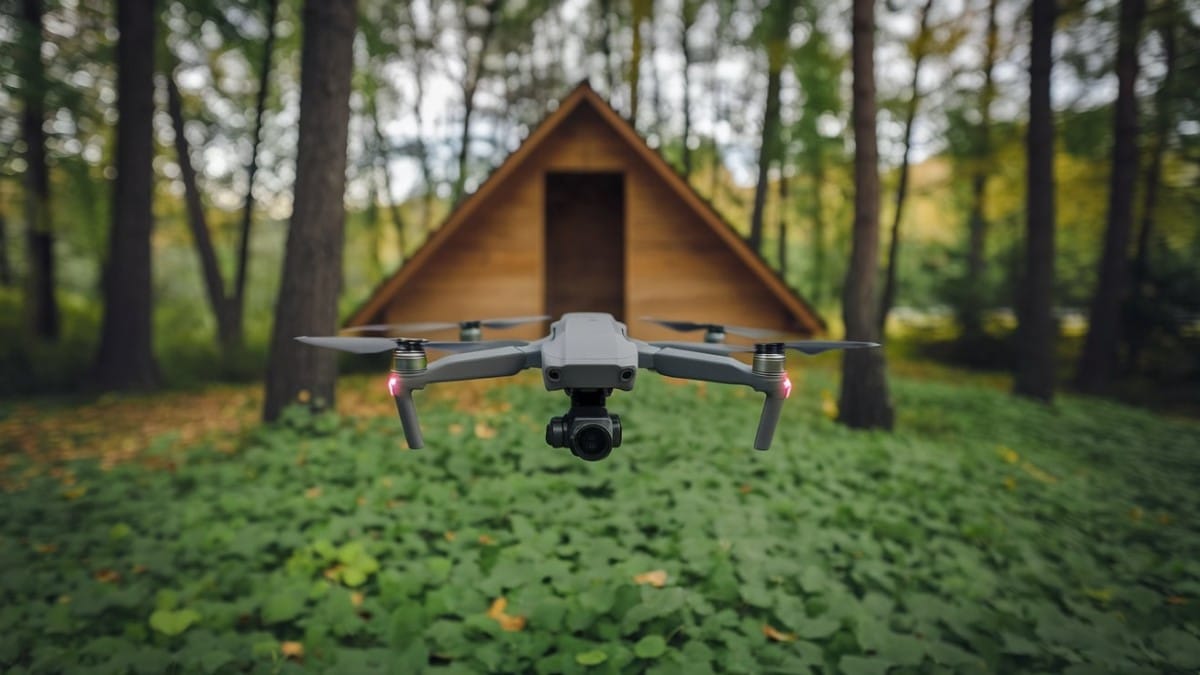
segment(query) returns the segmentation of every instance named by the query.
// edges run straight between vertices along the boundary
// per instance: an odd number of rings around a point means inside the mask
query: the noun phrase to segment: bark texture
[[[41,0],[22,0],[24,29],[29,32],[24,36],[25,75],[23,85],[25,103],[22,118],[22,130],[26,148],[26,169],[24,174],[27,264],[25,292],[25,304],[29,333],[39,339],[53,341],[60,336],[60,314],[55,295],[55,262],[53,251],[55,241],[50,206],[49,171],[45,150],[44,105],[46,82],[42,57],[42,28],[44,8]]]
[[[151,251],[153,170],[152,163],[154,152],[152,133],[154,102],[155,0],[118,0],[117,5],[117,84],[119,120],[117,126],[116,161],[117,176],[114,184],[113,217],[103,281],[104,305],[100,344],[92,383],[103,390],[142,390],[156,388],[161,381],[153,354]]]
[[[853,77],[853,103],[852,118],[855,136],[855,210],[851,257],[843,292],[843,312],[847,340],[878,341],[876,279],[879,249],[879,183],[876,129],[876,95],[874,73],[875,0],[854,0],[852,13],[853,29],[852,63]],[[889,398],[885,359],[882,349],[859,349],[843,351],[841,388],[838,421],[852,428],[892,428],[894,415]]]
[[[1076,378],[1077,386],[1083,391],[1097,393],[1104,391],[1111,383],[1118,369],[1121,314],[1126,298],[1129,267],[1128,251],[1132,228],[1134,195],[1138,166],[1138,114],[1135,87],[1138,71],[1137,49],[1145,10],[1145,0],[1122,0],[1120,4],[1119,41],[1117,60],[1118,90],[1114,118],[1114,140],[1105,243],[1099,269],[1099,278],[1089,313],[1089,327]]]
[[[286,405],[299,401],[318,409],[333,407],[337,367],[335,352],[298,343],[295,336],[332,334],[338,326],[337,303],[341,282],[345,210],[344,203],[347,139],[356,14],[356,0],[307,0],[304,10],[301,67],[301,94],[297,165],[294,200],[267,371],[264,420],[275,420]]]
[[[1053,155],[1054,151],[1054,131],[1050,95],[1052,61],[1051,48],[1056,12],[1054,0],[1031,0],[1030,117],[1026,140],[1028,161],[1027,182],[1027,214],[1024,267],[1018,301],[1017,358],[1014,386],[1014,394],[1048,402],[1052,401],[1055,388],[1055,363],[1054,350],[1057,331],[1052,313],[1053,303],[1055,232]]]

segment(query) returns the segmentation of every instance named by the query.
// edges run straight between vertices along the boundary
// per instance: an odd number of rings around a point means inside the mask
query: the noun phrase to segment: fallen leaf
[[[753,491],[752,485],[746,484],[742,484],[739,488],[739,492],[742,494],[748,494]]]
[[[304,496],[308,499],[315,499],[321,496],[322,492],[322,488],[319,486],[313,486],[305,491]]]
[[[497,542],[493,538],[486,534],[481,534],[478,539],[478,542],[483,545],[488,546],[494,545]]]
[[[323,571],[323,575],[327,580],[336,581],[339,579],[341,572],[345,567],[344,565],[339,563]]]
[[[363,603],[365,596],[362,592],[355,591],[351,593],[350,599],[354,607],[360,607]]]
[[[34,549],[37,553],[41,554],[45,554],[54,553],[58,548],[57,544],[38,544],[34,545]]]
[[[456,531],[446,531],[444,534],[444,539],[449,542],[452,542],[456,540]]]
[[[105,568],[98,571],[93,575],[93,578],[102,583],[113,583],[119,581],[121,577],[120,573],[115,570]]]
[[[490,439],[495,437],[497,433],[496,429],[488,425],[482,421],[476,421],[474,428],[474,435],[480,439]]]
[[[778,630],[768,624],[763,624],[763,634],[769,639],[778,642],[792,642],[797,640],[797,635],[790,633],[785,633]]]
[[[464,429],[463,425],[458,423],[453,423],[448,426],[448,431],[451,435],[456,436],[463,434]]]
[[[1014,450],[1002,445],[997,447],[997,451],[1000,456],[1006,463],[1013,464],[1017,463],[1020,458],[1019,454]]]
[[[311,393],[308,389],[303,389],[298,392],[297,396],[297,400],[301,403],[307,404],[311,399]]]
[[[285,641],[280,644],[280,651],[284,657],[294,660],[300,660],[304,655],[304,647],[302,643],[297,641]]]
[[[1003,479],[1003,484],[1005,488],[1011,491],[1016,489],[1016,483],[1015,479],[1010,476]]]
[[[668,578],[667,572],[663,570],[654,570],[633,576],[635,583],[641,585],[648,584],[657,588],[661,588],[665,585]]]
[[[525,627],[526,621],[525,616],[515,616],[509,615],[504,611],[507,606],[507,599],[502,596],[494,600],[487,613],[488,617],[498,622],[502,630],[509,632],[516,632],[521,631]]]

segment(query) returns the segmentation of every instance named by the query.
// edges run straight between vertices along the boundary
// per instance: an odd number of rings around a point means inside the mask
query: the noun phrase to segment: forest
[[[0,0],[0,502],[8,520],[0,529],[0,670],[7,672],[1072,672],[1193,672],[1200,664],[1200,264],[1200,3],[1186,0],[439,0]],[[400,272],[578,86],[592,88],[781,281],[825,319],[827,337],[883,343],[792,366],[793,396],[773,450],[755,454],[745,437],[757,403],[739,389],[671,380],[641,384],[626,413],[628,453],[586,466],[540,445],[550,398],[536,378],[438,386],[421,398],[431,448],[407,450],[377,360],[344,358],[294,342],[296,335],[335,335],[374,289]],[[710,320],[684,304],[679,317]]]

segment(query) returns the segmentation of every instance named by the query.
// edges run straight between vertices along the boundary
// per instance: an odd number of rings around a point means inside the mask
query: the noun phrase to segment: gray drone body
[[[554,447],[566,447],[582,459],[593,461],[605,458],[622,441],[620,417],[608,414],[604,403],[613,390],[633,390],[639,368],[672,377],[748,386],[765,395],[754,444],[757,450],[768,450],[791,384],[784,369],[786,348],[812,354],[833,349],[879,346],[873,343],[824,341],[760,342],[751,347],[711,342],[647,342],[628,337],[626,326],[607,313],[569,313],[552,323],[548,336],[535,341],[484,341],[472,334],[473,341],[433,342],[416,338],[362,337],[296,338],[309,344],[358,353],[393,351],[388,388],[395,400],[408,445],[416,450],[424,445],[412,393],[432,383],[510,376],[528,368],[540,368],[545,389],[565,391],[572,403],[566,415],[552,418],[546,429],[546,442]],[[768,331],[688,322],[651,320],[677,330],[706,330],[706,337],[727,332],[762,339]],[[481,325],[502,328],[549,317],[524,317],[519,320],[490,320],[443,324],[419,324],[421,328],[462,326],[464,333]],[[459,352],[429,363],[425,349]],[[753,362],[748,365],[730,357],[733,353],[753,351]],[[367,326],[362,329],[381,330],[401,327]]]

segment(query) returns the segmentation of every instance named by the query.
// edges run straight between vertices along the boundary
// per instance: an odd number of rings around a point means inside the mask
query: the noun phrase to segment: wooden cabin
[[[473,194],[463,199],[425,244],[348,319],[345,326],[379,323],[458,320],[585,311],[608,312],[626,323],[632,336],[647,340],[683,338],[678,333],[638,320],[642,316],[777,328],[805,336],[821,332],[825,326],[815,311],[787,285],[719,214],[586,83],[575,88]],[[534,338],[545,334],[546,324],[486,333],[485,337]]]

